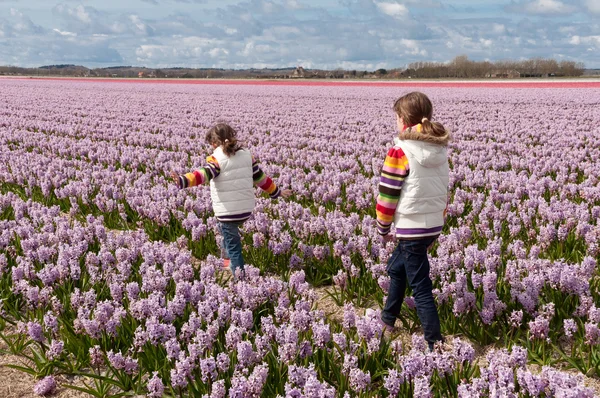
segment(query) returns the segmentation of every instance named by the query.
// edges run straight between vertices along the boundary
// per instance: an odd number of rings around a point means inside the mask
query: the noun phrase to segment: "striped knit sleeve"
[[[390,231],[396,209],[400,196],[402,185],[409,172],[409,166],[407,157],[401,148],[395,147],[389,150],[382,169],[379,186],[379,194],[377,198],[376,210],[378,231],[380,235],[387,235]]]
[[[220,173],[220,167],[217,161],[213,156],[209,156],[206,160],[206,164],[199,169],[181,176],[179,176],[179,188],[186,188],[206,184],[211,180],[217,177]]]
[[[280,195],[280,189],[276,185],[271,178],[266,175],[259,167],[258,160],[253,157],[252,168],[253,166],[253,179],[254,185],[258,187],[269,194],[272,199],[277,199]]]

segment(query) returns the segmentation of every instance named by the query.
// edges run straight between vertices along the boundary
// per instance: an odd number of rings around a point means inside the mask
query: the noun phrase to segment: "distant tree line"
[[[558,61],[551,59],[538,58],[516,61],[511,60],[490,62],[486,61],[470,61],[466,55],[455,57],[450,63],[430,62],[417,62],[409,64],[400,74],[414,78],[459,78],[463,79],[476,78],[508,78],[531,77],[575,77],[582,76],[585,71],[584,63],[571,61]]]
[[[251,78],[276,79],[289,78],[371,79],[434,78],[468,79],[475,78],[524,78],[547,77],[578,77],[585,73],[585,65],[580,62],[538,58],[515,61],[474,61],[462,54],[448,63],[423,61],[410,63],[407,67],[387,70],[381,68],[374,71],[363,71],[338,69],[332,70],[305,69],[301,67],[295,67],[272,69],[255,69],[235,70],[212,68],[184,68],[180,67],[156,69],[131,66],[118,66],[90,69],[83,66],[67,64],[42,66],[37,68],[25,68],[13,66],[0,66],[0,75],[53,76],[88,77],[147,78]]]

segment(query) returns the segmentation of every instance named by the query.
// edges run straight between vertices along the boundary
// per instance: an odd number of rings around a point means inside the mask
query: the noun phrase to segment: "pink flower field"
[[[600,370],[600,87],[597,82],[497,83],[367,83],[207,81],[165,82],[61,79],[1,79],[0,98],[0,334],[3,352],[23,359],[13,367],[39,380],[32,392],[44,396],[75,389],[97,397],[144,395],[151,397],[593,397]],[[374,214],[380,168],[396,132],[393,100],[412,90],[422,90],[434,102],[434,119],[450,129],[451,198],[445,230],[431,252],[431,276],[446,343],[429,352],[423,339],[411,293],[407,294],[398,333],[385,334],[377,318],[390,285],[385,266],[394,246],[379,237]],[[280,188],[293,190],[292,198],[273,201],[259,192],[254,216],[242,226],[247,278],[237,282],[221,269],[217,239],[219,234],[207,187],[179,190],[170,178],[171,171],[182,174],[202,165],[212,149],[203,141],[206,130],[219,120],[231,124]],[[83,382],[70,383],[74,375]]]

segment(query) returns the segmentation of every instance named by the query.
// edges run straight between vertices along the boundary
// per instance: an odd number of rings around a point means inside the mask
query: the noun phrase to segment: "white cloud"
[[[569,43],[575,45],[577,45],[596,46],[600,47],[600,35],[585,36],[581,36],[575,35],[570,38]]]
[[[276,9],[276,7],[274,3],[269,1],[263,1],[262,3],[263,11],[266,13],[273,13]]]
[[[107,39],[89,38],[76,38],[72,35],[52,34],[45,34],[33,37],[27,36],[13,37],[6,46],[0,45],[0,59],[11,64],[29,67],[54,64],[104,65],[114,65],[123,64],[123,59],[118,51],[110,47]]]
[[[164,39],[162,44],[143,44],[138,46],[135,50],[136,61],[145,65],[157,66],[161,67],[178,66],[182,63],[189,65],[205,62],[210,58],[221,58],[229,56],[229,50],[225,47],[227,43],[221,43],[218,41],[201,37],[191,36],[193,37],[175,37],[168,40]]]
[[[404,0],[400,1],[404,4],[408,4],[412,7],[419,7],[431,9],[432,8],[442,8],[443,6],[441,2],[442,1],[434,0]]]
[[[7,37],[16,37],[26,35],[34,35],[43,34],[44,30],[42,27],[32,22],[32,20],[18,9],[14,8],[10,8],[10,17],[7,21],[0,18],[0,31],[3,31],[2,36]]]
[[[143,21],[138,15],[133,14],[129,16],[129,20],[132,24],[131,28],[135,34],[146,35],[150,35],[153,33],[154,29]]]
[[[551,15],[567,15],[573,13],[577,8],[571,5],[566,4],[559,0],[534,0],[520,3],[512,3],[507,9],[514,12],[524,12],[530,14],[553,16]]]
[[[63,36],[66,36],[73,37],[77,36],[77,34],[72,32],[65,31],[61,31],[61,30],[55,28],[53,31]]]
[[[497,34],[503,34],[506,32],[506,28],[504,24],[493,23],[492,26],[492,31]]]
[[[140,19],[139,16],[135,15],[130,15],[129,18],[132,23],[140,30],[144,30],[146,26],[145,25]]]
[[[228,55],[229,55],[229,51],[227,49],[221,48],[214,48],[210,50],[209,49],[208,53],[212,58],[225,57]]]
[[[559,32],[564,34],[567,33],[572,33],[577,32],[577,27],[573,26],[562,26],[558,29],[559,31]]]
[[[408,15],[408,9],[405,5],[396,3],[384,2],[377,2],[376,5],[379,10],[384,13],[392,17],[397,18],[403,18]]]
[[[594,13],[595,14],[600,14],[600,1],[596,0],[585,0],[584,3],[584,4],[590,12]]]
[[[296,10],[303,8],[303,6],[296,0],[287,0],[286,3],[287,7]]]
[[[83,23],[88,24],[90,24],[92,21],[90,14],[88,13],[83,5],[79,5],[74,8],[69,8],[67,9],[67,13],[72,16],[73,16]]]
[[[490,48],[492,46],[493,42],[493,41],[489,39],[485,39],[481,38],[479,41],[483,47]]]
[[[276,26],[274,27],[265,29],[263,32],[263,36],[272,40],[289,39],[293,39],[297,38],[303,34],[300,28],[293,26]]]
[[[402,39],[401,38],[400,43],[408,49],[407,53],[414,55],[420,55],[425,56],[427,55],[427,51],[423,49],[421,49],[419,44],[416,40]]]
[[[587,49],[600,47],[600,24],[578,22],[573,18],[562,18],[551,24],[546,19],[522,17],[524,11],[549,16],[572,4],[567,0],[514,0],[508,8],[513,12],[518,5],[521,15],[499,13],[491,18],[487,12],[478,11],[475,4],[470,11],[458,11],[448,6],[428,9],[425,4],[439,4],[434,0],[344,0],[321,2],[319,6],[308,6],[317,3],[303,0],[237,0],[234,5],[211,6],[217,2],[207,3],[207,7],[178,9],[176,0],[156,0],[157,5],[138,11],[123,11],[112,6],[110,1],[86,0],[85,5],[63,0],[45,20],[51,25],[42,26],[34,24],[28,16],[27,11],[0,7],[0,62],[27,65],[66,63],[82,63],[87,66],[128,65],[144,65],[150,67],[184,66],[229,68],[302,66],[317,68],[349,68],[358,70],[401,67],[415,61],[447,61],[459,54],[466,54],[474,60],[541,57],[564,55],[566,59],[586,62],[587,67],[598,67],[600,59]],[[44,19],[41,11],[36,11],[36,21]],[[581,11],[586,0],[577,0]],[[224,4],[232,4],[234,0],[220,1]]]

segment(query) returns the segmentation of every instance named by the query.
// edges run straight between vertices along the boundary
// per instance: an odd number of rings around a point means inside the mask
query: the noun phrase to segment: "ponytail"
[[[234,155],[237,151],[239,149],[238,146],[238,142],[236,138],[233,138],[229,139],[225,139],[224,143],[222,144],[223,152],[228,156]]]
[[[237,139],[237,132],[230,126],[224,123],[219,123],[214,126],[210,128],[206,135],[206,142],[213,145],[221,146],[224,152],[227,156],[231,156],[235,154],[241,147]]]
[[[430,121],[427,117],[423,117],[421,121],[421,125],[423,129],[424,134],[438,138],[446,136],[448,133],[444,126],[440,123]]]

